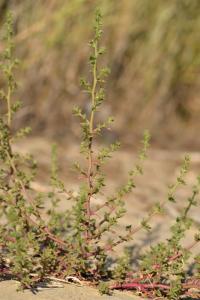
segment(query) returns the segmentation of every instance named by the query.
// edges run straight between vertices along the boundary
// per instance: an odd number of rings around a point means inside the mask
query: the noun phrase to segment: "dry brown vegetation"
[[[112,0],[81,0],[40,0],[36,1],[0,0],[0,21],[2,26],[7,7],[14,11],[16,55],[21,61],[21,66],[18,76],[20,84],[18,95],[25,103],[20,115],[16,121],[17,125],[21,122],[31,125],[34,133],[41,131],[47,136],[61,137],[65,136],[67,131],[68,138],[79,135],[78,129],[71,116],[72,107],[78,102],[83,106],[85,96],[79,88],[79,79],[81,74],[87,72],[86,58],[88,54],[88,47],[86,43],[91,37],[91,25],[95,8],[99,5],[104,15],[105,30],[104,39],[108,49],[105,60],[111,69],[111,75],[107,87],[108,101],[102,113],[104,117],[112,113],[117,119],[115,135],[119,135],[121,140],[127,144],[133,144],[144,128],[148,128],[153,136],[153,141],[161,146],[174,147],[186,146],[193,149],[200,144],[196,137],[199,130],[199,123],[198,119],[200,108],[198,95],[199,89],[199,67],[200,57],[199,30],[200,20],[199,16],[200,4],[199,0],[171,0],[167,1],[131,0],[116,1]],[[107,135],[108,140],[115,137]]]

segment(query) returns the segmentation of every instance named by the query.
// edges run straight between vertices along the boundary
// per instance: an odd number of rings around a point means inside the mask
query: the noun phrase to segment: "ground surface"
[[[37,294],[33,294],[32,292],[27,290],[23,292],[16,292],[16,288],[18,287],[18,283],[15,281],[5,281],[0,283],[0,299],[3,300],[137,300],[142,299],[135,296],[127,293],[115,292],[113,296],[101,296],[95,289],[87,287],[78,287],[72,284],[68,284],[61,288],[44,288],[40,290]]]
[[[152,149],[149,154],[149,158],[146,162],[144,167],[145,171],[143,177],[138,177],[136,180],[137,187],[131,196],[126,199],[127,215],[121,221],[117,229],[119,232],[123,231],[125,225],[131,224],[136,227],[143,217],[147,214],[153,203],[166,199],[168,184],[173,183],[179,172],[180,163],[185,153],[177,152],[169,152],[157,149]],[[196,183],[196,177],[200,172],[200,153],[191,153],[191,169],[187,176],[188,185],[177,192],[177,204],[168,204],[165,206],[166,210],[166,216],[157,215],[151,222],[152,228],[151,233],[147,234],[142,231],[138,232],[135,236],[134,242],[130,244],[133,250],[133,261],[137,266],[139,255],[152,244],[169,237],[169,227],[183,206],[188,195],[190,195],[192,185]],[[81,300],[98,299],[125,300],[138,299],[132,294],[122,293],[118,293],[111,297],[107,296],[100,297],[96,290],[86,287],[77,287],[73,285],[66,284],[64,288],[42,289],[37,295],[33,295],[30,291],[16,293],[17,282],[0,282],[0,300],[33,300]],[[50,143],[44,140],[35,138],[18,144],[16,148],[20,151],[25,152],[31,152],[37,157],[39,168],[39,174],[34,186],[38,191],[48,191],[48,181],[47,176],[49,168],[48,166],[50,159]],[[128,151],[122,150],[115,155],[110,163],[106,165],[105,170],[108,174],[106,191],[111,194],[114,189],[125,181],[128,170],[130,170],[136,160],[136,151]],[[61,177],[64,179],[68,187],[77,190],[77,179],[73,173],[69,172],[72,162],[80,157],[78,147],[66,145],[58,147],[59,155]],[[187,235],[183,243],[188,246],[192,243],[194,235],[200,222],[200,210],[199,205],[191,211],[191,216],[195,219],[196,223]],[[194,254],[200,252],[200,247],[198,244],[193,251]],[[103,200],[99,198],[94,200],[97,204]],[[67,203],[63,202],[62,205],[67,207]],[[116,252],[121,252],[122,246]]]

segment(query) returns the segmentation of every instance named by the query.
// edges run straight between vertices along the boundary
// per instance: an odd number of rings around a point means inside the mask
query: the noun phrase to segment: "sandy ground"
[[[5,281],[0,283],[0,300],[137,300],[142,299],[130,293],[123,292],[116,292],[111,296],[105,295],[101,296],[96,289],[91,288],[87,287],[78,287],[71,284],[66,285],[62,288],[44,288],[40,290],[37,294],[33,294],[30,290],[26,290],[23,292],[15,292],[19,284],[15,281]]]
[[[120,223],[116,230],[123,232],[124,226],[130,224],[137,226],[141,220],[148,212],[154,203],[166,199],[168,184],[173,183],[179,172],[180,162],[184,155],[182,152],[170,152],[158,149],[154,149],[149,152],[149,157],[144,166],[145,171],[143,176],[136,179],[136,188],[132,194],[126,199],[127,214],[125,218],[121,219]],[[134,240],[130,245],[133,250],[133,262],[137,265],[139,254],[143,253],[149,246],[159,241],[164,240],[170,235],[169,228],[175,218],[183,206],[187,198],[191,193],[191,188],[196,182],[196,177],[200,172],[200,153],[191,153],[191,171],[186,175],[187,186],[177,191],[177,204],[166,204],[166,216],[157,216],[151,221],[152,229],[151,233],[146,234],[143,230],[137,233]],[[0,282],[0,300],[33,300],[54,300],[76,300],[103,299],[119,300],[138,299],[131,294],[121,293],[116,293],[113,297],[105,296],[101,297],[96,290],[86,287],[76,287],[72,285],[68,285],[63,288],[43,289],[35,296],[29,291],[17,293],[16,290],[17,283],[13,281],[9,282]],[[49,141],[35,138],[22,143],[17,146],[18,150],[24,152],[32,152],[38,161],[39,169],[39,174],[34,186],[38,191],[48,191],[48,181],[47,176],[49,169],[50,154],[51,150]],[[136,161],[136,151],[122,150],[115,154],[110,163],[106,164],[105,170],[108,175],[107,180],[107,186],[104,192],[111,193],[118,186],[126,180],[128,172]],[[78,147],[66,145],[58,147],[60,166],[60,172],[69,189],[73,188],[77,191],[77,178],[70,170],[73,161],[80,158]],[[183,243],[187,246],[191,244],[200,222],[200,210],[198,201],[198,206],[192,210],[191,216],[195,219],[196,223],[188,233]],[[193,249],[193,254],[200,253],[200,247],[199,245]],[[94,199],[94,203],[101,203],[102,198]],[[67,207],[67,203],[63,202],[62,205]],[[120,252],[122,248],[121,246],[116,252]]]

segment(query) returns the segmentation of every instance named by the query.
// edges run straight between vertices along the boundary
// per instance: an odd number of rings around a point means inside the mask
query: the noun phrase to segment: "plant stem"
[[[93,137],[94,131],[93,133],[94,121],[95,108],[94,110],[95,104],[96,95],[97,77],[97,63],[96,59],[95,60],[93,66],[93,71],[92,69],[93,75],[93,81],[91,95],[92,100],[91,107],[91,112],[89,120],[89,135],[90,137],[88,149],[88,170],[87,174],[88,182],[88,196],[86,204],[86,206],[88,221],[90,220],[91,214],[91,200],[93,185],[92,179],[93,175],[93,169],[92,171],[93,165]],[[96,57],[97,59],[97,52],[98,54],[97,47],[97,41],[94,46],[94,51],[95,59]]]
[[[7,98],[6,97],[7,103],[7,124],[10,129],[11,125],[11,88],[9,85],[8,89]]]

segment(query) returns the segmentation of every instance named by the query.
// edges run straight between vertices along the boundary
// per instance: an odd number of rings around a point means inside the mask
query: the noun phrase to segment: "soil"
[[[4,281],[0,283],[0,300],[140,300],[142,299],[130,293],[122,292],[116,292],[111,296],[105,295],[101,296],[96,289],[85,286],[82,287],[78,287],[72,284],[68,284],[62,287],[58,288],[42,288],[38,293],[34,294],[30,290],[26,290],[22,292],[15,292],[19,285],[19,283],[15,281]]]

